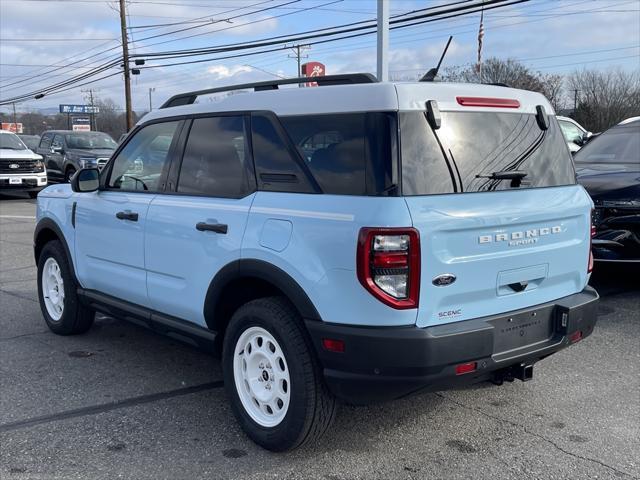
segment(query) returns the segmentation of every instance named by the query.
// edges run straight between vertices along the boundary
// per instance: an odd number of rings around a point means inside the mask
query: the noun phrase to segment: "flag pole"
[[[482,73],[482,47],[483,43],[484,31],[483,20],[484,8],[482,8],[481,13],[479,29],[478,34],[478,45],[477,60],[477,64],[476,68],[478,73],[479,78],[479,82],[482,83],[483,78]]]

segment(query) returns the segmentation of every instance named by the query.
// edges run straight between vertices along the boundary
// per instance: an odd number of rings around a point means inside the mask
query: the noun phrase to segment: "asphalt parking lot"
[[[593,283],[602,295],[598,327],[592,337],[536,365],[533,381],[429,394],[366,408],[341,407],[333,428],[321,443],[286,454],[272,454],[257,447],[244,436],[236,424],[224,394],[219,361],[212,356],[117,319],[99,317],[89,333],[74,337],[57,337],[47,330],[38,307],[32,241],[36,201],[0,195],[0,479],[108,478],[278,478],[368,479],[383,478],[490,478],[494,479],[553,478],[640,478],[640,273],[638,269],[604,268],[597,264]]]

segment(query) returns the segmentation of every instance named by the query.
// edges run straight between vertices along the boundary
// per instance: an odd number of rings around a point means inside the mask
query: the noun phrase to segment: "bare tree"
[[[475,65],[464,68],[446,68],[441,78],[446,81],[452,81],[476,83],[487,83],[504,84],[511,87],[539,92],[545,95],[550,101],[555,110],[559,110],[563,105],[563,77],[559,75],[547,74],[533,71],[523,64],[514,59],[506,59],[490,58],[483,62],[481,79]]]
[[[577,90],[578,101],[576,110],[573,115],[575,119],[588,129],[595,131],[602,131],[627,118],[640,115],[640,75],[638,71],[626,72],[620,69],[614,70],[605,70],[601,71],[585,69],[581,71],[576,71],[568,77],[568,86],[571,91]]]

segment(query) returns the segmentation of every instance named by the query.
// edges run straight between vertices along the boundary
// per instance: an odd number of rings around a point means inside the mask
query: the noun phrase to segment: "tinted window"
[[[52,134],[46,134],[46,133],[42,136],[39,148],[49,149],[51,145],[51,141],[53,136]]]
[[[135,134],[115,158],[108,183],[109,188],[133,191],[146,191],[155,192],[160,191],[163,187],[160,183],[160,179],[164,174],[169,165],[168,153],[180,122],[176,121],[154,124],[144,127]]]
[[[181,166],[177,190],[183,193],[236,198],[243,197],[251,191],[254,180],[248,164],[246,143],[245,124],[244,116],[225,116],[223,117],[199,118],[194,120],[190,130]]]
[[[575,176],[571,157],[555,117],[549,116],[549,128],[545,131],[539,128],[535,115],[514,113],[472,112],[442,112],[442,127],[435,132],[443,145],[441,149],[422,112],[401,113],[401,129],[403,181],[403,192],[407,195],[418,195],[434,193],[448,193],[453,191],[452,180],[446,181],[446,173],[452,168],[449,178],[453,175],[462,186],[463,191],[470,192],[566,185],[575,184]],[[518,182],[489,178],[494,172],[521,171],[527,174]],[[411,122],[421,126],[407,127]]]
[[[392,136],[390,126],[393,121],[393,115],[384,113],[357,113],[286,117],[282,117],[282,123],[301,154],[324,193],[355,195],[380,194],[391,184],[393,156]]]
[[[593,140],[580,150],[574,157],[576,163],[640,163],[640,123],[633,125],[615,127],[604,133]]]
[[[289,148],[285,140],[279,133],[274,124],[275,118],[254,114],[251,118],[253,153],[257,174],[260,184],[260,188],[265,190],[304,193],[314,192],[313,186],[309,184],[307,175],[298,163],[294,153]]]
[[[51,146],[53,148],[64,148],[64,140],[62,136],[63,135],[56,134],[53,139]]]

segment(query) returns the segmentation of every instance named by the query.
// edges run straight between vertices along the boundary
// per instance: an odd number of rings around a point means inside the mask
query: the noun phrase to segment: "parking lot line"
[[[222,380],[211,382],[173,390],[134,397],[122,400],[104,404],[78,408],[61,412],[7,423],[0,425],[0,433],[16,430],[46,423],[102,413],[122,408],[130,407],[175,397],[221,388],[224,384]]]
[[[35,220],[36,217],[34,216],[13,215],[0,215],[0,218],[13,219],[28,219]]]

